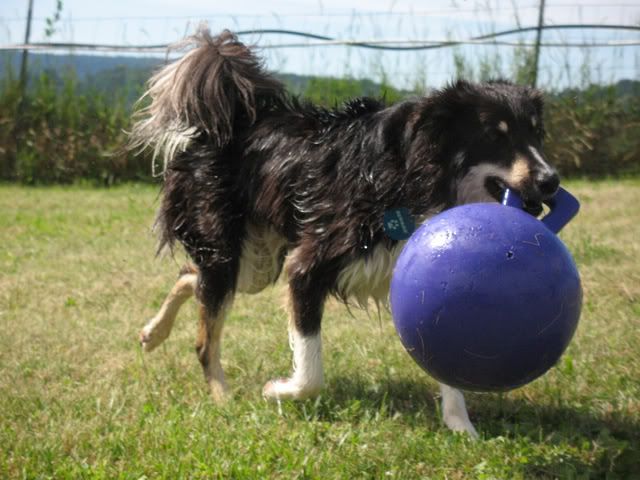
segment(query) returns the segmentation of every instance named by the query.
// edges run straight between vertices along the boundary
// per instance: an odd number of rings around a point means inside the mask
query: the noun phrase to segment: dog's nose
[[[541,175],[537,183],[538,188],[540,192],[544,198],[549,198],[553,196],[557,191],[559,187],[560,181],[559,176],[556,172],[552,171],[551,172],[547,172]]]

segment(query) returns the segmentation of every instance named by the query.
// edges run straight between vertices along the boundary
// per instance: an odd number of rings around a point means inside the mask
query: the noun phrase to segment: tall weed
[[[68,72],[61,77],[46,71],[32,81],[24,97],[16,76],[10,70],[0,81],[0,179],[29,184],[67,183],[83,180],[106,185],[121,181],[151,181],[150,158],[146,155],[136,155],[125,150],[126,132],[131,126],[131,93],[142,86],[128,82],[124,87],[109,90],[99,89],[78,81],[73,72]],[[628,82],[609,87],[592,86],[585,89],[548,94],[546,117],[548,139],[546,149],[547,154],[563,175],[593,177],[640,174],[640,82]],[[419,92],[402,92],[387,84],[377,84],[369,80],[326,78],[311,78],[303,90],[303,95],[314,102],[331,107],[351,97],[365,95],[385,98],[388,103]],[[501,76],[499,59],[487,59],[476,72],[469,68],[459,51],[455,55],[459,75],[481,80]],[[525,81],[530,73],[530,63],[523,53],[520,64],[510,66],[515,70],[506,76]]]
[[[4,180],[15,180],[26,184],[67,183],[85,179],[95,183],[110,184],[120,180],[150,180],[149,160],[144,156],[137,157],[123,148],[126,142],[126,131],[130,124],[130,112],[122,99],[107,100],[104,94],[96,90],[84,90],[81,94],[77,79],[73,73],[67,73],[61,81],[49,72],[44,72],[32,81],[24,96],[13,74],[8,75],[0,85],[0,171]]]
[[[548,133],[547,154],[565,175],[573,176],[599,177],[617,175],[640,174],[640,83],[628,82],[629,90],[623,92],[613,86],[605,87],[591,86],[581,91],[571,91],[549,97],[547,110],[546,127]]]

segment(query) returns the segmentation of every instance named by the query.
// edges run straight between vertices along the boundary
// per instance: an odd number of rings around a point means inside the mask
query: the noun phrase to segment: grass
[[[562,234],[580,266],[585,292],[583,316],[576,337],[556,368],[528,386],[503,395],[468,394],[470,414],[483,439],[477,442],[449,432],[440,422],[436,383],[427,377],[402,349],[386,312],[380,318],[331,303],[327,309],[324,329],[327,388],[319,399],[279,406],[261,400],[261,387],[270,377],[288,374],[290,367],[282,284],[257,296],[240,296],[226,326],[223,361],[235,400],[220,408],[210,402],[193,349],[196,311],[192,303],[182,310],[172,337],[153,354],[142,355],[135,340],[139,327],[154,313],[174,279],[181,259],[154,259],[154,239],[150,229],[158,196],[153,186],[129,185],[103,190],[75,187],[29,188],[0,185],[0,478],[9,478],[541,478],[640,478],[640,209],[640,180],[569,183],[569,189],[583,201],[583,211]]]

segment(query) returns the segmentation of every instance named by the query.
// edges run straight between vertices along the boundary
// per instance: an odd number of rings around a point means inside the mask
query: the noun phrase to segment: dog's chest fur
[[[371,252],[363,252],[362,256],[348,263],[339,271],[335,288],[340,298],[354,300],[359,306],[366,307],[370,299],[386,304],[393,266],[405,242],[398,242],[390,246],[379,244],[374,247]],[[244,293],[257,293],[277,280],[287,259],[287,240],[270,228],[249,224],[243,245],[238,278],[238,291]],[[295,249],[291,251],[295,254]]]

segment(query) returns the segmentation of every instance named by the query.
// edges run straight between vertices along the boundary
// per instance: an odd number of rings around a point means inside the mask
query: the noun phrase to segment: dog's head
[[[536,216],[542,211],[541,203],[554,195],[559,185],[559,178],[555,169],[549,165],[543,153],[544,128],[542,115],[543,109],[542,94],[537,90],[500,81],[481,84],[475,84],[461,81],[440,92],[440,115],[448,116],[442,124],[446,130],[440,133],[447,138],[450,175],[454,180],[451,186],[452,197],[457,204],[477,202],[500,201],[506,187],[520,192],[525,204],[525,209]]]

